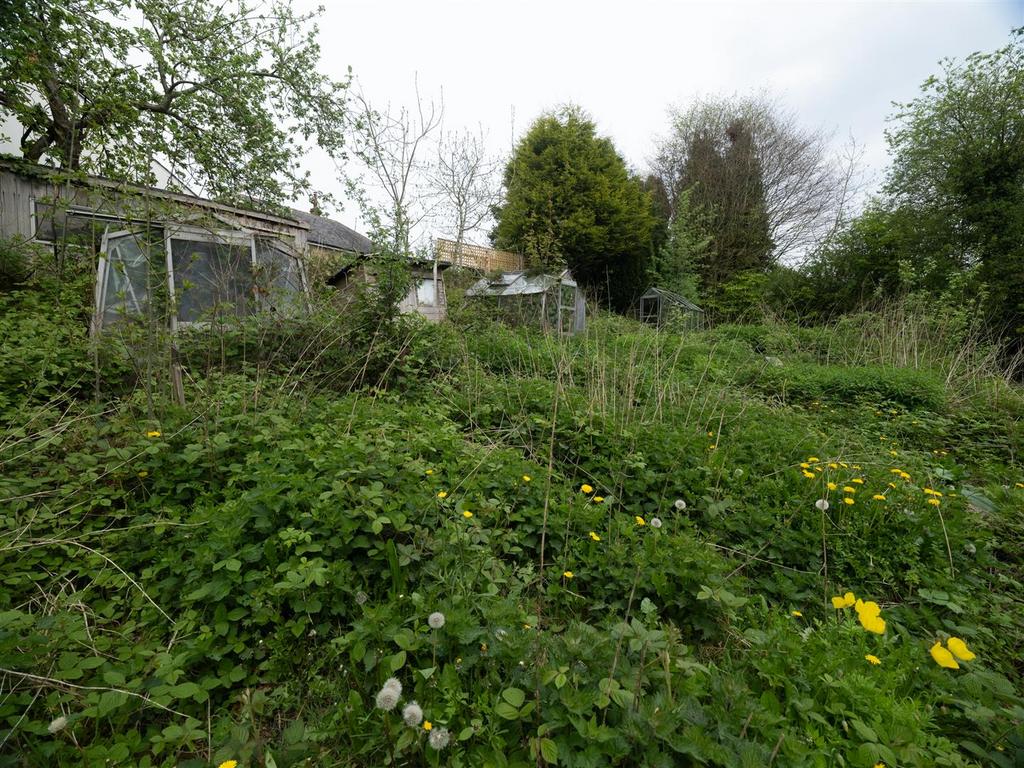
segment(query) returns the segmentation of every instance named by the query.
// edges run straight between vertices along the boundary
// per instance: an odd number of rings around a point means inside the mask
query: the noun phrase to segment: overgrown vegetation
[[[139,360],[105,344],[94,356],[87,340],[88,285],[68,284],[5,293],[0,329],[4,336],[0,630],[0,765],[318,765],[692,765],[1011,766],[1024,760],[1020,674],[1024,476],[1020,392],[984,368],[984,351],[908,312],[899,326],[883,314],[813,330],[772,324],[721,327],[704,334],[657,333],[620,318],[598,317],[585,336],[561,339],[501,327],[465,307],[441,327],[396,319],[366,298],[340,318],[329,307],[285,325],[253,321],[195,332],[181,344],[188,406],[177,406],[159,381],[143,388]],[[849,592],[880,607],[884,633],[869,632],[853,608],[833,609],[831,598]],[[961,637],[977,657],[944,669],[928,651],[953,647]]]

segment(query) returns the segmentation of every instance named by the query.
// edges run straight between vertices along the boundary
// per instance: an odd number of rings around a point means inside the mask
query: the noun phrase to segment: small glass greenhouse
[[[512,325],[529,325],[561,334],[572,334],[584,332],[586,324],[586,307],[585,296],[569,272],[565,271],[558,275],[546,274],[530,274],[524,271],[514,272],[505,272],[494,278],[484,278],[473,284],[466,292],[466,297],[490,302],[497,308],[502,319]]]
[[[656,287],[652,287],[639,298],[639,319],[643,322],[661,328],[667,328],[675,330],[701,330],[704,326],[704,311],[686,298],[669,290]]]

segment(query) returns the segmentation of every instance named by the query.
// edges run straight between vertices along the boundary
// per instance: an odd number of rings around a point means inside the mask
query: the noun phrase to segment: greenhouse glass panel
[[[252,242],[228,242],[212,237],[207,238],[171,236],[169,240],[171,266],[178,321],[187,323],[199,321],[212,313],[226,312],[241,317],[251,313],[254,288],[252,261]]]
[[[136,233],[122,231],[113,233],[104,237],[103,258],[100,268],[100,281],[98,306],[102,325],[108,325],[126,316],[144,316],[149,310],[149,253],[142,236]]]

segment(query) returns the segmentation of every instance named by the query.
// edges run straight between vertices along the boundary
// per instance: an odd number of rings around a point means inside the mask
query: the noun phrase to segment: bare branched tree
[[[411,233],[431,212],[432,206],[426,177],[430,156],[429,141],[442,122],[443,103],[423,102],[417,82],[415,107],[395,109],[389,104],[381,111],[373,107],[361,89],[354,97],[352,151],[362,162],[371,174],[373,188],[385,198],[382,206],[362,189],[359,180],[348,179],[349,191],[358,201],[366,218],[379,235],[383,233],[389,246],[397,253],[408,254],[411,248]]]
[[[468,235],[481,228],[491,216],[493,205],[498,201],[499,187],[497,173],[501,160],[488,154],[486,147],[486,134],[482,128],[477,132],[450,132],[441,137],[437,150],[437,158],[430,175],[431,184],[440,203],[440,226],[456,243],[455,261],[458,262],[462,247]]]
[[[760,170],[764,189],[765,209],[774,258],[781,260],[806,253],[835,229],[858,194],[858,153],[853,149],[844,156],[833,150],[832,134],[822,129],[808,129],[801,125],[795,113],[767,94],[743,98],[712,97],[699,100],[685,109],[670,109],[671,131],[659,141],[652,167],[666,188],[673,211],[677,202],[694,181],[687,173],[689,158],[695,147],[725,155],[730,143],[730,127],[740,122],[752,137],[755,158]]]

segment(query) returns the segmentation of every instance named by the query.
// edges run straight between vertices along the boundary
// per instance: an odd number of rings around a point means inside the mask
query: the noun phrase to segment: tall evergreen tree
[[[498,247],[523,251],[532,267],[547,269],[565,263],[582,286],[620,312],[628,309],[643,290],[657,224],[651,197],[643,188],[641,180],[632,175],[608,138],[598,136],[594,122],[579,108],[570,106],[538,118],[516,147],[504,173],[505,200],[495,211],[497,225],[491,236]]]

